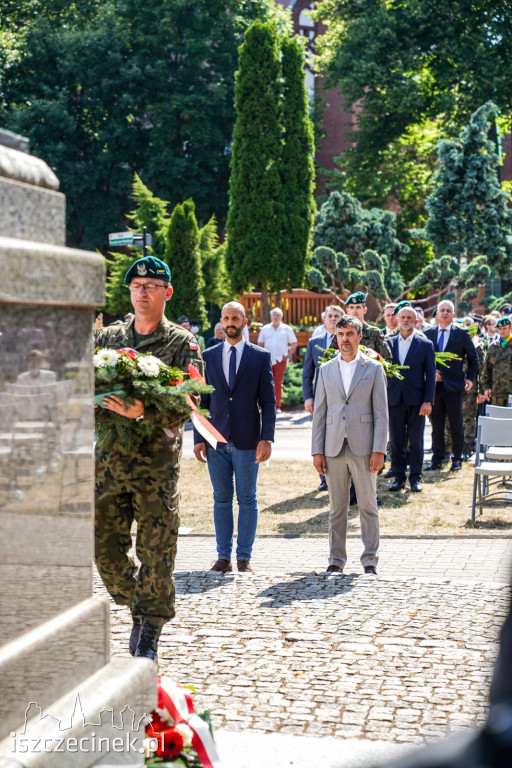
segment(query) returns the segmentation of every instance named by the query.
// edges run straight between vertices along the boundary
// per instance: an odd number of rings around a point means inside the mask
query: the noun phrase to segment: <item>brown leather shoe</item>
[[[343,573],[343,569],[340,567],[336,565],[329,565],[326,571],[332,573]]]
[[[224,573],[232,571],[232,564],[231,560],[222,559],[218,559],[210,569],[212,571]]]
[[[237,560],[237,566],[238,572],[245,573],[245,572],[250,573],[254,573],[253,569],[251,568],[250,561],[248,560],[243,559],[241,560]]]

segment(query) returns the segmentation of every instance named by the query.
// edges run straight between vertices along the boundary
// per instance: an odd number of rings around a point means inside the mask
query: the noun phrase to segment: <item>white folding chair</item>
[[[488,417],[479,417],[478,424],[474,482],[472,506],[472,518],[474,522],[476,506],[480,506],[480,514],[482,514],[482,505],[490,498],[509,494],[512,488],[504,484],[504,479],[512,474],[512,423],[507,419],[495,419]],[[490,488],[494,486],[501,481],[501,490],[489,492]],[[485,456],[481,460],[481,450]],[[495,478],[495,482],[490,481],[489,478]],[[504,449],[503,454],[498,449]]]
[[[512,395],[508,395],[508,407],[512,407]]]
[[[493,418],[505,418],[512,419],[512,408],[508,407],[498,406],[488,404],[486,408],[486,416]]]

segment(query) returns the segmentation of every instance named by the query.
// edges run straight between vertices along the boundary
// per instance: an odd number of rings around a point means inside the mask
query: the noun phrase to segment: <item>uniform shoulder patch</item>
[[[199,345],[195,342],[189,342],[189,347],[190,349],[195,351],[199,350]]]

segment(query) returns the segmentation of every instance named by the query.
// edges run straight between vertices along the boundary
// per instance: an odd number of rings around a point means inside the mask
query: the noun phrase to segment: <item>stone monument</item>
[[[109,658],[109,601],[92,595],[94,439],[92,354],[94,307],[104,304],[104,260],[99,254],[65,247],[65,196],[58,191],[59,181],[45,162],[29,154],[27,140],[0,130],[0,656],[0,768],[40,766],[142,765],[143,716],[156,706],[156,666],[147,659]]]

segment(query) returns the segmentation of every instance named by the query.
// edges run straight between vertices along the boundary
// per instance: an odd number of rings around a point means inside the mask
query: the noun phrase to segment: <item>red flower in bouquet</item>
[[[169,728],[169,729],[159,734],[158,739],[159,745],[156,754],[160,757],[167,760],[171,760],[179,755],[183,748],[183,737],[173,728]]]
[[[123,355],[131,359],[135,359],[137,356],[137,354],[135,350],[128,348],[122,348],[124,349],[117,350],[118,354]]]
[[[151,724],[147,725],[145,730],[148,737],[153,737],[157,738],[161,732],[165,731],[169,726],[169,719],[162,719],[158,713],[154,711],[151,716]]]

